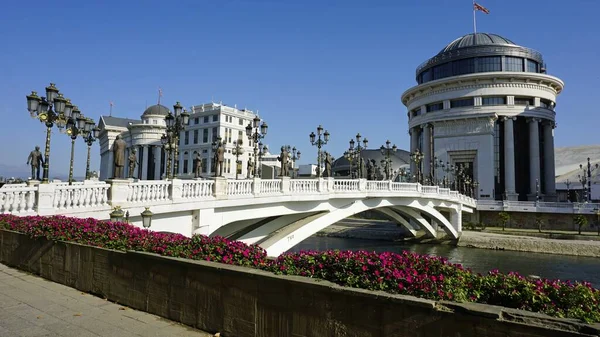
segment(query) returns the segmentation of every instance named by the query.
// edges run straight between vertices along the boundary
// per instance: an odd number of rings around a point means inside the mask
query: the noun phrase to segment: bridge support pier
[[[457,205],[456,208],[451,209],[450,212],[450,222],[452,226],[457,232],[460,235],[462,232],[462,205]]]

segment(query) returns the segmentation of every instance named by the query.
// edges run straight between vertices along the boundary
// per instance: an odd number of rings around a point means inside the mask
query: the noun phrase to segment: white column
[[[556,197],[555,174],[554,140],[553,130],[554,128],[554,123],[551,121],[546,121],[543,125],[544,149],[545,190],[544,192],[547,197],[548,201],[553,201]]]
[[[194,161],[193,150],[190,150],[188,154],[188,168],[187,170],[188,174],[193,174],[193,163]]]
[[[129,176],[129,158],[128,160],[130,153],[130,148],[126,148],[125,153],[125,164],[123,172],[124,178],[128,178]]]
[[[415,127],[409,130],[411,137],[410,150],[411,154],[415,152],[418,147],[418,136],[419,132],[418,128]],[[415,162],[411,160],[410,162],[410,166],[411,174],[415,175],[417,171]]]
[[[423,176],[424,180],[429,179],[431,171],[431,162],[432,158],[431,149],[431,130],[429,124],[424,124],[423,127],[423,150],[422,148],[423,154]]]
[[[530,200],[535,200],[536,192],[536,181],[541,184],[540,180],[540,169],[539,126],[539,119],[535,118],[530,118],[532,119],[528,119],[529,131],[529,145],[530,175]]]
[[[154,163],[154,179],[156,180],[160,180],[161,178],[161,174],[160,176],[161,170],[161,150],[162,150],[161,146],[154,146],[154,158],[155,162]]]
[[[513,125],[514,117],[504,117],[504,147],[505,185],[505,189],[506,199],[511,200],[517,200],[515,185],[515,166],[514,143],[514,132]]]
[[[142,148],[143,154],[142,156],[143,162],[140,162],[141,169],[142,171],[141,180],[147,180],[148,178],[148,158],[149,154],[148,147],[147,145],[143,145]]]

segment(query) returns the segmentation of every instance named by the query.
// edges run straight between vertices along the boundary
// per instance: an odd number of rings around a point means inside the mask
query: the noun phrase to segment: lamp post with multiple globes
[[[390,140],[387,140],[385,144],[380,147],[380,150],[381,154],[385,156],[384,159],[384,166],[386,178],[387,180],[391,180],[392,179],[391,168],[392,165],[391,154],[396,152],[397,151],[397,147],[396,145],[390,146],[391,142]]]
[[[249,140],[253,147],[253,151],[254,157],[253,159],[254,167],[253,177],[258,177],[258,163],[257,161],[259,156],[259,146],[261,147],[260,152],[262,152],[262,143],[259,141],[266,136],[268,130],[268,126],[266,122],[262,121],[258,116],[255,116],[251,123],[246,126],[246,134]]]
[[[321,158],[322,160],[321,148],[328,143],[330,136],[329,132],[327,130],[323,133],[324,128],[320,124],[317,128],[317,133],[311,132],[309,138],[311,145],[317,146],[318,150],[317,157],[317,170],[316,175],[318,179],[321,175]]]
[[[173,112],[170,111],[165,118],[166,126],[166,133],[162,135],[161,142],[165,150],[168,153],[167,158],[167,171],[164,178],[168,179],[176,177],[178,173],[178,145],[181,132],[185,129],[189,122],[189,114],[178,101],[177,102],[173,107]],[[173,160],[173,169],[171,172],[171,163]]]

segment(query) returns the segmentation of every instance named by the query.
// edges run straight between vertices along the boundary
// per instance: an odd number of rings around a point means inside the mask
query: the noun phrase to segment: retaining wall
[[[0,229],[0,262],[40,275],[46,279],[101,296],[113,301],[211,332],[221,332],[221,336],[308,337],[376,336],[413,337],[471,337],[543,336],[562,337],[600,335],[600,326],[581,324],[573,320],[559,319],[523,311],[479,304],[463,304],[425,300],[412,297],[342,287],[328,282],[299,277],[279,276],[258,270],[208,262],[164,257],[149,253],[116,251],[70,243],[49,241],[45,239],[32,239],[20,233]]]

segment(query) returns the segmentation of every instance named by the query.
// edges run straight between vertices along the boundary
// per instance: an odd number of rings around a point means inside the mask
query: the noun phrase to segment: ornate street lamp
[[[70,136],[71,140],[71,151],[69,172],[69,176],[68,180],[70,186],[73,182],[74,152],[75,154],[75,141],[79,135],[84,133],[88,125],[87,120],[84,116],[80,114],[77,107],[75,106],[72,111],[72,114],[67,123],[67,129],[66,133]]]
[[[263,156],[265,156],[268,152],[268,146],[264,145],[261,143],[259,143],[258,146],[259,146],[258,161],[259,161],[258,174],[259,177],[262,177],[262,164]]]
[[[321,124],[317,128],[317,135],[313,132],[310,133],[309,137],[311,145],[317,146],[318,150],[317,159],[317,173],[316,175],[318,179],[321,175],[321,159],[322,155],[321,152],[321,148],[328,143],[330,136],[329,132],[326,129],[323,134],[323,128]]]
[[[46,88],[46,97],[39,97],[35,91],[26,96],[27,100],[27,107],[31,117],[37,119],[42,123],[44,123],[47,129],[44,159],[43,166],[43,178],[42,183],[49,183],[49,165],[50,151],[51,129],[55,125],[60,129],[65,128],[67,121],[67,116],[71,114],[72,105],[63,96],[53,82]]]
[[[408,171],[403,167],[399,169],[398,175],[400,176],[400,180],[401,182],[405,182],[408,175]]]
[[[349,142],[350,147],[349,148],[349,152],[354,152],[355,158],[358,162],[357,163],[357,167],[358,179],[363,178],[363,173],[362,169],[363,165],[363,159],[361,155],[362,150],[366,150],[368,143],[368,139],[366,138],[363,139],[362,142],[363,145],[361,147],[361,142],[362,137],[359,132],[355,137],[356,138],[356,142],[352,138]],[[356,148],[355,145],[356,144]]]
[[[213,162],[212,164],[214,168],[214,176],[215,178],[219,176],[219,172],[217,170],[217,159],[215,155],[218,149],[223,147],[224,145],[220,136],[217,136],[213,142],[212,143],[213,158]]]
[[[384,162],[384,166],[386,178],[386,180],[390,180],[392,179],[391,170],[392,162],[391,157],[391,153],[395,153],[397,151],[397,147],[394,143],[394,145],[390,147],[391,141],[387,140],[385,144],[380,147],[380,150],[381,154],[385,156]]]
[[[584,167],[581,163],[580,165],[580,169],[584,172],[580,175],[579,176],[579,180],[582,185],[584,196],[584,202],[591,202],[591,176],[593,168],[592,167],[589,156],[587,159],[587,167]],[[595,169],[598,169],[599,165],[596,163],[594,166]],[[587,189],[586,187],[587,184]]]
[[[145,229],[147,229],[151,227],[152,218],[153,214],[149,209],[149,207],[145,207],[145,210],[140,214],[142,218],[142,224]]]
[[[268,126],[266,122],[262,121],[258,116],[255,116],[251,123],[246,126],[246,134],[249,140],[253,147],[254,160],[254,178],[258,177],[258,173],[259,169],[258,167],[259,143],[261,139],[265,138],[268,130]]]
[[[91,119],[87,119],[83,134],[82,134],[84,142],[87,144],[87,154],[86,171],[85,175],[86,179],[90,179],[91,175],[90,169],[91,147],[95,140],[99,138],[100,129],[95,126],[95,122]]]
[[[185,128],[189,123],[189,118],[190,114],[183,107],[179,102],[177,102],[173,107],[173,112],[169,112],[165,118],[166,126],[166,133],[161,138],[161,142],[168,153],[167,173],[165,174],[165,178],[168,179],[176,177],[178,173],[178,166],[179,158],[178,147],[180,135],[185,129]],[[171,173],[171,161],[173,161],[173,170]]]
[[[356,158],[356,154],[354,150],[349,150],[344,152],[343,156],[348,160],[349,164],[349,175],[352,180],[354,177],[354,171],[353,167],[354,165],[354,161]]]
[[[567,202],[568,202],[572,201],[570,199],[570,186],[572,183],[568,178],[565,182],[565,184],[567,188]]]
[[[238,170],[238,167],[242,167],[241,166],[242,161],[238,158],[244,153],[244,150],[242,146],[243,144],[243,139],[239,139],[235,142],[235,146],[232,150],[232,154],[236,156],[236,180],[240,179],[239,178],[240,170]]]
[[[415,166],[417,171],[416,174],[415,178],[417,183],[422,183],[421,170],[420,165],[424,157],[423,153],[421,153],[419,149],[417,149],[412,153],[411,152],[410,157],[411,161],[415,162]]]
[[[288,144],[287,146],[287,150],[289,154],[290,152],[290,157],[292,166],[292,170],[290,174],[291,176],[291,178],[295,178],[295,164],[296,160],[299,160],[301,156],[301,152],[297,150],[295,146],[291,148]]]
[[[120,206],[115,206],[110,214],[110,221],[113,222],[120,222],[122,221],[125,214],[124,213]]]
[[[455,167],[454,164],[450,164],[449,162],[445,162],[447,163],[441,165],[442,171],[446,172],[443,178],[443,187],[445,188],[449,187],[449,177],[447,177],[455,171]]]

